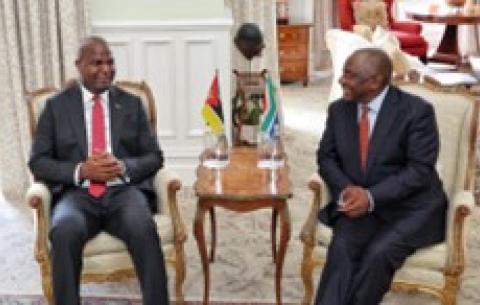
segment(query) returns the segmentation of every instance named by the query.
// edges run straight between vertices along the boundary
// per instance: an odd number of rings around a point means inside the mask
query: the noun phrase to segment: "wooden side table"
[[[278,51],[280,75],[281,81],[302,81],[304,86],[308,86],[308,76],[309,56],[310,48],[309,44],[310,34],[310,24],[290,24],[286,25],[278,25]]]
[[[407,11],[406,16],[416,21],[431,23],[437,23],[446,25],[443,36],[436,52],[429,60],[452,63],[460,66],[462,63],[461,55],[459,54],[458,37],[458,26],[465,24],[473,25],[475,30],[475,38],[477,47],[480,47],[480,43],[478,37],[478,31],[477,26],[480,22],[480,15],[468,15],[461,12],[429,12]]]
[[[281,283],[283,264],[291,228],[288,210],[287,201],[292,195],[288,175],[288,168],[284,167],[274,170],[274,176],[270,169],[258,169],[257,164],[257,154],[256,147],[237,146],[231,149],[229,165],[224,169],[210,169],[200,165],[197,169],[197,179],[194,185],[194,190],[198,198],[196,214],[194,221],[193,232],[197,242],[204,275],[204,295],[203,304],[207,305],[209,300],[209,262],[204,232],[204,220],[206,212],[210,213],[212,241],[210,252],[210,262],[214,261],[216,241],[215,207],[220,207],[237,212],[249,212],[264,208],[272,209],[272,231],[271,231],[273,259],[275,263],[275,281],[276,305],[282,304],[281,297]],[[276,244],[276,228],[277,218],[280,218],[280,238],[278,250]]]

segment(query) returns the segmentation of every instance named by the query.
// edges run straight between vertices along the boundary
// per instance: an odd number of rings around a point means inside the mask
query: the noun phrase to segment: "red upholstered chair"
[[[393,0],[383,0],[386,3],[389,26],[389,30],[399,39],[401,49],[407,53],[415,56],[419,56],[422,60],[426,59],[427,50],[428,46],[426,41],[421,35],[422,28],[421,24],[409,21],[396,21],[392,15],[392,10]],[[344,30],[351,31],[355,22],[352,5],[353,0],[338,0],[338,15],[340,23],[340,27]]]

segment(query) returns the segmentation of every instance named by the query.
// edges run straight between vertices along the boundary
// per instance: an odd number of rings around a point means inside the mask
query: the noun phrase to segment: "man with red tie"
[[[333,198],[319,214],[319,220],[333,228],[333,237],[328,249],[327,261],[317,290],[316,305],[374,305],[380,303],[384,295],[389,289],[395,272],[416,249],[444,240],[447,201],[442,185],[435,168],[439,150],[439,138],[433,106],[421,98],[405,92],[391,85],[392,64],[384,51],[369,48],[356,51],[346,61],[340,83],[343,88],[343,98],[331,104],[328,111],[326,127],[317,152],[318,171],[326,183]]]
[[[163,155],[157,142],[155,132],[150,128],[140,99],[112,85],[115,74],[114,60],[106,41],[100,37],[92,36],[85,39],[79,50],[76,65],[81,77],[79,82],[70,86],[46,102],[46,106],[39,119],[29,163],[30,168],[35,178],[48,184],[53,196],[53,207],[51,213],[51,230],[49,234],[51,245],[53,290],[56,305],[80,305],[79,288],[83,249],[87,241],[103,230],[124,241],[133,260],[143,295],[143,304],[149,305],[168,304],[167,282],[163,255],[152,214],[155,198],[152,181],[154,175],[163,165]]]

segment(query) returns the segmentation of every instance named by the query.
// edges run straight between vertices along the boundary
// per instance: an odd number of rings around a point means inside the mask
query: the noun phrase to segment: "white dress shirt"
[[[88,157],[92,156],[92,110],[94,103],[93,98],[95,94],[91,92],[85,87],[81,84],[81,89],[84,113],[84,118],[86,130],[87,150]],[[110,117],[109,98],[109,91],[107,90],[100,94],[99,94],[103,110],[105,133],[105,138],[106,142],[105,151],[112,154],[111,131],[110,125],[111,125]],[[80,168],[81,162],[75,167],[74,178],[74,184],[84,187],[89,187],[89,180],[79,181]],[[119,178],[106,182],[108,186],[116,185],[125,183],[125,181]]]
[[[367,106],[368,107],[369,129],[369,138],[371,135],[378,115],[389,88],[389,85],[382,90],[382,92],[369,102]],[[362,103],[357,103],[358,110],[357,113],[358,122],[360,122],[362,111]]]

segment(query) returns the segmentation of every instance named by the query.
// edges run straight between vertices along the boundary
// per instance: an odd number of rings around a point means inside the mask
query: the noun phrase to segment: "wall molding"
[[[112,30],[122,28],[120,29],[128,28],[134,30],[148,30],[154,28],[161,28],[165,30],[178,30],[180,29],[192,31],[201,30],[218,30],[223,28],[229,30],[233,24],[233,20],[230,12],[227,12],[225,18],[199,19],[186,19],[164,20],[140,21],[131,20],[113,21],[94,21],[91,28],[95,29]]]

